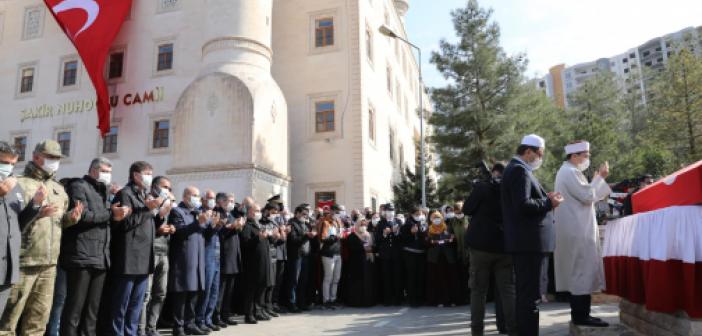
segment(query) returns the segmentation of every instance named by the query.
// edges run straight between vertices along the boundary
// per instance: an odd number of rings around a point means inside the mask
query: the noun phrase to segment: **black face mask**
[[[355,223],[357,221],[359,216],[357,214],[353,214],[355,215],[352,215],[352,219]]]

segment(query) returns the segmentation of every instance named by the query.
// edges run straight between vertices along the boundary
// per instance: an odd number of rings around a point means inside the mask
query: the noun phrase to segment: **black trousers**
[[[235,286],[238,275],[236,274],[222,274],[217,306],[212,320],[222,320],[227,318],[231,316],[232,308],[232,298],[233,300]]]
[[[312,263],[310,256],[301,256],[300,268],[296,286],[295,291],[296,296],[295,299],[297,307],[301,308],[305,308],[309,307],[310,303],[310,296],[309,296],[311,284],[310,280],[312,267],[311,263]]]
[[[172,292],[173,300],[174,329],[181,329],[185,327],[190,327],[195,324],[196,314],[196,309],[198,301],[198,296],[199,292]]]
[[[406,272],[406,283],[408,303],[412,306],[419,306],[424,303],[426,263],[426,253],[416,253],[407,251],[403,251],[403,256]]]
[[[87,268],[72,268],[66,269],[67,283],[67,295],[61,317],[60,330],[60,334],[68,336],[87,335],[97,335],[96,326],[103,288],[106,276],[106,271]]]
[[[591,295],[571,295],[570,298],[571,313],[571,317],[573,321],[583,321],[590,317],[591,309]]]
[[[244,314],[248,317],[253,317],[260,312],[261,307],[261,303],[264,302],[264,295],[266,287],[265,285],[248,285],[244,290]]]
[[[272,302],[278,305],[285,304],[287,300],[285,293],[284,287],[285,283],[284,282],[284,278],[287,261],[285,260],[276,260],[276,269],[275,286],[273,290],[272,296]]]
[[[513,257],[516,285],[516,307],[515,305],[517,324],[517,328],[519,336],[539,336],[539,306],[541,297],[540,290],[541,269],[543,258],[543,253],[514,253]]]
[[[274,299],[274,294],[275,286],[269,286],[265,288],[263,297],[261,298],[263,299],[260,303],[261,308],[267,311],[273,311],[274,307],[273,303]]]
[[[403,291],[404,286],[402,276],[402,261],[399,259],[380,259],[382,284],[383,302],[386,305],[400,305],[402,301]]]

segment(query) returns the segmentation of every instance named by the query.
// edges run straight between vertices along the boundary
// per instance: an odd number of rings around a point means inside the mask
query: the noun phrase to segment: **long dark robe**
[[[348,282],[346,288],[346,301],[349,306],[356,307],[367,307],[375,305],[376,301],[376,286],[375,263],[367,259],[363,240],[358,237],[354,232],[347,237],[346,244],[348,251],[348,259],[344,266],[348,271]]]

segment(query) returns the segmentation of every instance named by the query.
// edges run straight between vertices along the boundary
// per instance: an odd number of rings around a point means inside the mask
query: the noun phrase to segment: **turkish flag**
[[[110,48],[124,21],[130,10],[132,0],[44,0],[49,10],[65,33],[75,46],[80,56],[96,90],[98,119],[98,127],[103,137],[110,129],[110,111],[109,96],[104,76],[105,64]]]

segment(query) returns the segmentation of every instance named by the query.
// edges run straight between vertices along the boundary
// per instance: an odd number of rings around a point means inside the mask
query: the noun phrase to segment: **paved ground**
[[[261,322],[257,325],[246,325],[242,324],[211,334],[211,336],[229,336],[234,335],[257,336],[291,336],[296,335],[312,336],[317,335],[382,336],[447,336],[470,335],[469,322],[469,306],[446,308],[433,308],[379,307],[363,309],[345,308],[334,311],[313,311],[305,314],[285,315],[268,322]],[[541,317],[542,336],[568,335],[570,315],[568,304],[550,303],[543,306]],[[593,315],[603,318],[612,323],[618,322],[618,307],[612,303],[593,307]],[[497,335],[494,315],[489,313],[486,323],[487,329],[486,335]]]

